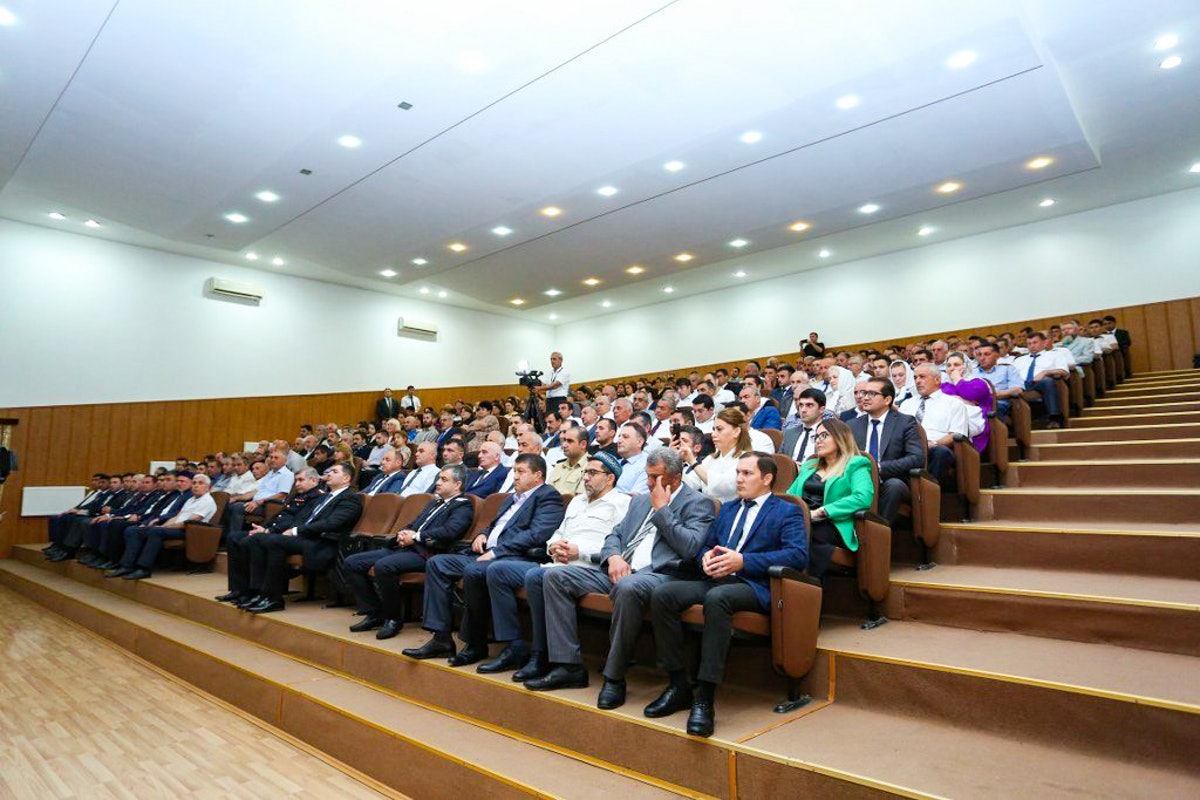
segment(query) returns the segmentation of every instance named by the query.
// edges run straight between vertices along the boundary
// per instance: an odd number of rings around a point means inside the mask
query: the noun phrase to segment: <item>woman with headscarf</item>
[[[911,367],[905,360],[894,360],[889,366],[889,372],[895,391],[895,396],[892,407],[898,409],[905,400],[917,396],[914,373]]]
[[[958,397],[968,406],[968,432],[977,451],[981,453],[986,451],[989,439],[987,416],[994,408],[994,399],[992,389],[986,380],[970,376],[967,358],[961,353],[956,351],[949,354],[946,359],[946,368],[940,388],[944,394]]]

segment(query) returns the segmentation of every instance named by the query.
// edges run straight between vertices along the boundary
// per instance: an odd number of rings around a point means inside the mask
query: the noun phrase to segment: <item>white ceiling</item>
[[[741,280],[755,280],[1200,185],[1190,166],[1200,160],[1200,6],[1192,2],[865,0],[853,3],[629,0],[423,3],[186,0],[0,0],[16,20],[0,29],[0,216],[59,229],[408,296],[447,294],[443,302],[565,322],[654,302],[727,286],[741,265],[757,265]],[[801,243],[768,268],[746,255]],[[946,59],[964,50],[978,54],[969,67],[950,68]],[[1024,165],[1039,154],[1056,160],[1040,172]],[[1154,41],[1170,32],[1179,45],[1157,52]],[[951,196],[933,190],[948,179],[964,185]],[[1185,59],[1176,70],[1158,67],[1173,52]],[[253,197],[266,188],[282,197],[269,205]],[[354,150],[336,143],[347,133],[363,140]],[[235,210],[251,218],[238,226],[223,219]],[[856,209],[870,200],[882,208],[868,217]],[[565,212],[552,220],[538,212],[550,204]],[[861,98],[853,109],[836,106],[846,94]],[[800,235],[787,227],[800,219],[812,226]],[[755,144],[739,141],[747,130],[763,134]],[[595,193],[606,184],[620,188],[611,198]],[[634,263],[647,270],[635,278],[623,270]]]

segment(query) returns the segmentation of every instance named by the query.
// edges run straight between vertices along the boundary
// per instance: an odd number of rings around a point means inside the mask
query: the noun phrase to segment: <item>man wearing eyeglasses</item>
[[[908,479],[911,470],[925,468],[925,457],[918,426],[912,417],[891,409],[895,388],[889,379],[872,378],[864,384],[856,396],[864,414],[848,422],[859,449],[876,460],[879,472],[878,512],[890,525],[894,520],[902,503],[908,502],[911,496]]]

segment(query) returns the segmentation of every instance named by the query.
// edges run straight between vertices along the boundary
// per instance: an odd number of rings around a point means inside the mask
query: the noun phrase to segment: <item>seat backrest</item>
[[[471,503],[473,516],[472,517],[473,522],[463,534],[463,540],[470,541],[476,533],[475,528],[475,523],[480,517],[484,503],[483,499],[473,495],[462,495],[469,499]]]
[[[874,489],[870,506],[869,511],[873,513],[877,513],[878,509],[879,481],[879,470],[878,465],[874,458],[865,453],[863,455],[868,459],[871,469],[871,478]]]
[[[781,446],[783,438],[783,434],[781,430],[771,429],[762,429],[761,432],[767,435],[772,441],[775,451],[778,452]]]
[[[506,493],[494,493],[483,500],[474,521],[468,538],[472,539],[488,527],[495,519],[501,507],[510,495]]]
[[[435,495],[424,493],[416,493],[402,499],[403,503],[392,524],[390,533],[395,533],[408,527],[420,514],[428,503],[434,499]]]
[[[219,525],[230,496],[228,492],[218,490],[210,493],[216,505],[216,512],[209,521],[210,524]]]
[[[368,495],[362,495],[364,506],[363,512],[354,528],[352,533],[370,535],[385,535],[394,530],[395,521],[403,506],[405,498],[389,493],[383,493],[372,496]]]
[[[564,509],[569,505],[576,495],[569,493],[562,493],[561,496]]]
[[[777,469],[777,473],[774,488],[776,491],[783,492],[787,490],[795,480],[798,474],[798,467],[791,457],[787,454],[776,452],[773,456]]]
[[[811,532],[812,526],[810,509],[801,497],[784,492],[774,492],[775,496],[784,501],[800,507],[802,513],[809,546],[809,552],[811,552]]]

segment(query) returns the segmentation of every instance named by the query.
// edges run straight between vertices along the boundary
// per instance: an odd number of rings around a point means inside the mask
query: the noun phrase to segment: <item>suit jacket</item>
[[[770,607],[770,588],[768,571],[771,566],[787,566],[802,570],[808,565],[807,533],[800,508],[771,494],[765,501],[749,531],[743,531],[743,545],[740,551],[744,560],[743,569],[733,576],[750,585],[754,590],[763,611]],[[705,553],[718,545],[727,546],[740,505],[740,499],[724,503],[710,527],[706,540],[695,560],[701,565]]]
[[[384,477],[382,484],[374,492],[375,495],[387,493],[399,494],[406,476],[406,474],[403,470],[399,470],[389,476]],[[368,483],[364,490],[369,489],[374,483],[383,473],[379,474]]]
[[[318,510],[324,498],[315,501],[313,511],[303,523],[296,525],[297,535],[305,539],[316,540],[334,545],[339,543],[343,535],[348,534],[357,522],[363,510],[363,504],[361,496],[351,488],[347,488]]]
[[[907,480],[911,469],[925,469],[925,449],[915,418],[892,409],[888,414],[880,430],[879,459],[879,478],[881,482],[894,478]],[[870,423],[868,414],[851,420],[848,424],[861,451],[867,453]]]
[[[781,420],[786,420],[791,413],[793,409],[794,402],[793,389],[790,387],[783,390],[778,399],[779,408]]]
[[[1127,329],[1114,328],[1113,334],[1117,341],[1119,348],[1123,349],[1128,349],[1131,345],[1131,337]]]
[[[315,487],[309,491],[293,495],[288,501],[280,512],[275,516],[267,527],[267,533],[279,534],[306,521],[309,515],[316,504],[324,495],[319,489]]]
[[[375,415],[377,420],[382,420],[395,417],[400,410],[400,406],[398,400],[394,397],[390,398],[381,397],[377,402],[375,408]]]
[[[798,443],[804,432],[804,426],[803,424],[787,429],[784,433],[783,439],[779,451],[791,458]],[[810,433],[809,440],[809,444],[807,448],[810,454],[814,452],[812,438],[813,434]],[[818,422],[811,427],[815,428]]]
[[[138,502],[131,507],[126,507],[121,510],[120,516],[138,515],[140,518],[152,511],[167,493],[160,490],[156,489],[141,496]]]
[[[160,525],[168,521],[178,514],[188,499],[192,497],[191,492],[181,492],[177,490],[167,496],[165,503],[155,509],[156,516],[152,518],[148,516],[138,523],[144,526],[155,526]]]
[[[874,500],[875,486],[871,476],[870,460],[868,456],[861,455],[852,457],[843,474],[825,483],[822,506],[852,552],[858,550],[858,541],[855,534],[853,516],[854,512],[870,510]],[[797,477],[786,493],[803,498],[803,484],[816,472],[818,460],[814,458],[806,461],[800,469]]]
[[[413,548],[425,558],[438,552],[447,552],[463,539],[473,522],[474,506],[469,497],[461,494],[443,503],[437,498],[429,502],[417,517],[406,527],[415,531],[420,531],[421,540]],[[389,546],[396,547],[394,537]]]
[[[751,421],[751,427],[755,429],[774,429],[779,430],[782,428],[782,424],[779,410],[773,406],[764,404],[759,409]]]
[[[503,466],[497,466],[492,472],[485,477],[483,472],[477,474],[466,493],[482,498],[486,497],[499,491],[511,469]]]
[[[559,527],[565,515],[565,510],[560,493],[549,485],[543,484],[535,489],[501,532],[493,550],[496,558],[526,558],[528,550],[544,546],[551,536]],[[488,537],[496,523],[508,510],[514,501],[515,495],[510,495],[498,510],[496,519],[482,532]]]
[[[668,505],[652,513],[650,494],[639,494],[634,497],[624,518],[605,539],[599,558],[602,566],[614,555],[622,555],[642,527],[649,513],[655,529],[655,538],[651,553],[650,571],[659,572],[676,562],[694,558],[705,539],[714,517],[714,506],[710,498],[684,484]]]

